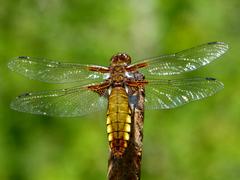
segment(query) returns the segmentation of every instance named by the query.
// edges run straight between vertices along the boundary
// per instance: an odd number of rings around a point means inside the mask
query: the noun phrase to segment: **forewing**
[[[8,67],[12,70],[21,74],[31,79],[33,79],[49,83],[64,83],[77,82],[81,83],[81,85],[93,83],[97,83],[103,81],[104,77],[104,73],[89,71],[90,66],[91,67],[100,67],[104,69],[108,69],[106,67],[77,64],[69,63],[62,63],[42,58],[36,58],[24,56],[20,56],[13,59],[9,62]]]
[[[85,115],[93,112],[100,111],[106,109],[107,105],[107,100],[103,97],[98,95],[98,94],[91,91],[84,87],[78,87],[74,88],[64,89],[50,91],[26,93],[17,97],[16,99],[11,102],[11,108],[18,111],[31,113],[34,114],[39,114],[53,116],[68,117],[72,117]]]
[[[187,79],[165,80],[155,80],[149,81],[149,85],[148,83],[145,88],[146,92],[145,105],[146,109],[169,109],[177,107],[190,102],[193,101],[197,100],[210,96],[214,94],[223,88],[224,86],[222,83],[213,78],[195,78],[191,79]]]
[[[147,64],[146,65],[146,67],[138,70],[146,76],[144,77],[150,77],[154,78],[154,76],[174,75],[179,74],[185,72],[192,71],[211,62],[225,53],[228,49],[228,45],[222,42],[213,42],[205,44],[199,46],[188,49],[174,54],[166,55],[154,58],[141,61],[136,63],[131,66],[133,66],[139,63]]]

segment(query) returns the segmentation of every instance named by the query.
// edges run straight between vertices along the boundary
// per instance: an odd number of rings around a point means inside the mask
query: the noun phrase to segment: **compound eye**
[[[128,54],[124,54],[124,57],[127,64],[130,64],[131,62],[131,58]]]
[[[118,61],[118,57],[119,56],[116,55],[112,56],[111,61],[112,63],[116,63]]]

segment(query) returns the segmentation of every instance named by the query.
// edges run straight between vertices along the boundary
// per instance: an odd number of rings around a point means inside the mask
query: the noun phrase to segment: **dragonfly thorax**
[[[124,72],[125,70],[123,66],[114,66],[111,70],[110,72],[111,76],[111,80],[114,85],[118,86],[122,86],[124,81],[125,75],[124,76],[125,72]]]
[[[112,55],[111,62],[111,66],[122,65],[124,65],[125,66],[130,64],[131,62],[131,58],[128,54],[124,53],[119,53],[117,54],[113,56]]]
[[[124,53],[119,53],[115,55],[111,58],[110,73],[111,81],[114,87],[115,86],[123,86],[124,84],[124,80],[126,77],[126,68],[131,62],[131,57],[128,55]]]

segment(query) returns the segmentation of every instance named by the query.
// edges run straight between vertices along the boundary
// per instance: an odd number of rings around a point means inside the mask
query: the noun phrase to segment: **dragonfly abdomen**
[[[131,123],[131,110],[128,101],[128,97],[124,88],[122,87],[116,87],[114,88],[113,88],[109,97],[108,111],[107,114],[107,129],[109,145],[112,152],[114,156],[118,157],[122,156],[124,152],[128,145],[129,137],[130,139]]]

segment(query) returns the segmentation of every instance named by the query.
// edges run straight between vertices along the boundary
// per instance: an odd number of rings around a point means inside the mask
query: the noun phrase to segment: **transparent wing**
[[[20,56],[13,59],[9,62],[8,67],[12,70],[21,74],[31,79],[33,79],[45,82],[52,83],[60,83],[79,82],[83,84],[97,83],[102,81],[104,77],[104,73],[89,71],[89,68],[92,67],[107,69],[106,67],[85,65],[80,64],[62,63],[42,58],[36,58],[24,56]]]
[[[177,107],[190,102],[193,101],[197,100],[210,96],[214,94],[223,88],[224,86],[222,83],[213,78],[195,78],[191,79],[187,79],[165,80],[153,80],[148,82],[150,83],[146,85],[145,89],[146,93],[145,104],[146,109],[168,109]]]
[[[107,102],[106,98],[102,97],[95,93],[83,87],[78,87],[74,88],[65,89],[40,92],[26,93],[17,97],[16,99],[11,102],[11,108],[18,111],[31,113],[34,114],[38,114],[54,116],[67,117],[71,117],[80,116],[94,112],[104,110],[107,106]]]
[[[205,44],[199,46],[188,49],[174,54],[166,55],[150,59],[147,59],[133,64],[133,66],[139,63],[146,63],[147,65],[148,66],[141,69],[139,69],[145,76],[146,77],[151,77],[163,75],[173,75],[178,74],[189,71],[192,71],[211,62],[225,53],[228,49],[228,45],[222,42],[213,42]]]

